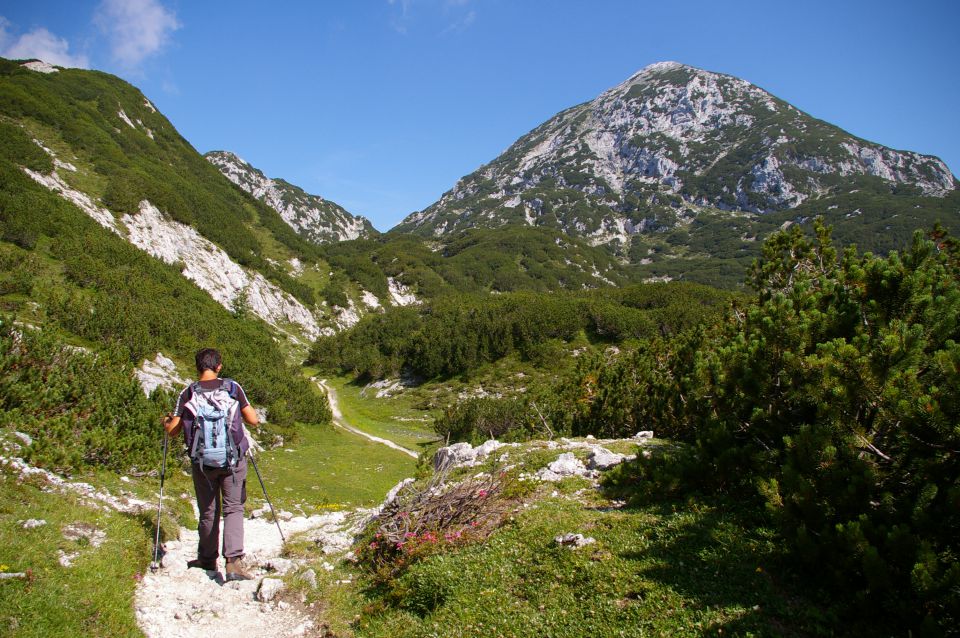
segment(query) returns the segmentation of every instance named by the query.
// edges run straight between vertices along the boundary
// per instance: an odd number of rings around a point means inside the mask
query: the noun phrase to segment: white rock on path
[[[274,598],[284,582],[277,578],[261,578],[262,568],[272,564],[278,572],[289,563],[293,568],[293,561],[281,558],[282,542],[275,523],[262,519],[244,521],[245,563],[249,571],[258,577],[252,580],[224,582],[224,560],[219,561],[220,572],[212,572],[186,568],[186,561],[195,557],[198,538],[196,530],[181,529],[179,540],[167,542],[161,570],[144,574],[136,592],[135,605],[137,622],[148,638],[209,638],[215,636],[253,636],[269,638],[304,635],[313,628],[313,620],[297,608],[278,604]],[[330,541],[339,536],[338,547],[349,547],[356,529],[353,520],[342,511],[313,517],[298,516],[280,524],[288,539],[297,534],[312,534],[322,532]]]
[[[271,602],[284,588],[284,584],[282,580],[275,578],[264,578],[261,583],[256,595],[256,599],[262,602]]]

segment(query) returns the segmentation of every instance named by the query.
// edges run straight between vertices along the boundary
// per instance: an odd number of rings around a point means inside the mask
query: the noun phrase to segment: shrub
[[[424,486],[406,485],[368,525],[358,552],[359,561],[382,582],[395,578],[412,563],[443,548],[484,540],[501,525],[510,509],[510,502],[502,496],[509,481],[502,471],[482,475],[459,482],[448,482],[450,467],[444,467],[437,471]]]

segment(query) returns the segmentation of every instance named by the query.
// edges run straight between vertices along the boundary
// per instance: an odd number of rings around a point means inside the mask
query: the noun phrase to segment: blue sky
[[[270,3],[170,0],[0,1],[0,56],[40,57],[56,63],[110,71],[137,85],[199,151],[231,149],[272,177],[280,177],[370,218],[378,229],[387,230],[411,212],[427,207],[464,175],[494,158],[522,135],[560,110],[591,99],[653,61],[671,60],[744,78],[814,115],[874,142],[942,157],[956,174],[960,167],[959,3],[952,0],[791,2],[693,1],[678,3],[637,1],[405,0],[356,0]]]

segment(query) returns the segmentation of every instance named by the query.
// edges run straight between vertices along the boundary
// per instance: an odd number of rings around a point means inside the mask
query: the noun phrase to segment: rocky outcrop
[[[179,264],[183,275],[194,282],[227,309],[234,310],[239,303],[254,314],[282,331],[287,331],[290,325],[296,326],[306,338],[312,340],[319,336],[321,329],[313,313],[292,296],[265,278],[261,273],[247,269],[234,262],[224,250],[198,233],[193,227],[173,221],[147,200],[140,202],[139,211],[136,215],[125,214],[118,220],[110,211],[96,203],[90,196],[72,187],[62,179],[56,170],[46,175],[24,168],[25,172],[34,180],[77,206],[101,225],[131,242],[139,248],[169,264]]]
[[[369,237],[377,233],[367,218],[352,215],[340,206],[319,196],[308,194],[298,187],[279,179],[270,179],[259,170],[233,153],[222,151],[215,151],[205,154],[205,158],[220,170],[229,180],[254,197],[276,210],[287,223],[297,232],[315,243],[325,243]]]

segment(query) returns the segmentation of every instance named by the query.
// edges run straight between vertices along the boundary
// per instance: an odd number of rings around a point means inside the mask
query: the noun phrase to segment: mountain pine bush
[[[660,342],[629,360],[583,372],[569,384],[581,390],[581,405],[572,418],[583,428],[656,413],[661,431],[688,443],[688,448],[623,469],[611,482],[621,487],[650,494],[694,489],[757,497],[780,527],[788,548],[799,561],[863,613],[888,615],[907,626],[954,627],[960,618],[960,568],[957,543],[960,526],[960,255],[955,241],[938,229],[927,240],[918,232],[908,250],[882,258],[850,248],[838,259],[826,227],[816,224],[816,238],[805,237],[797,227],[771,236],[748,276],[757,296],[711,330],[669,342]]]
[[[72,473],[93,466],[123,472],[154,467],[159,464],[161,430],[158,417],[174,398],[163,392],[157,392],[151,397],[145,396],[126,357],[116,347],[95,354],[65,345],[49,331],[15,327],[8,318],[0,322],[0,417],[2,425],[32,436],[33,443],[24,450],[28,462],[62,472]]]

